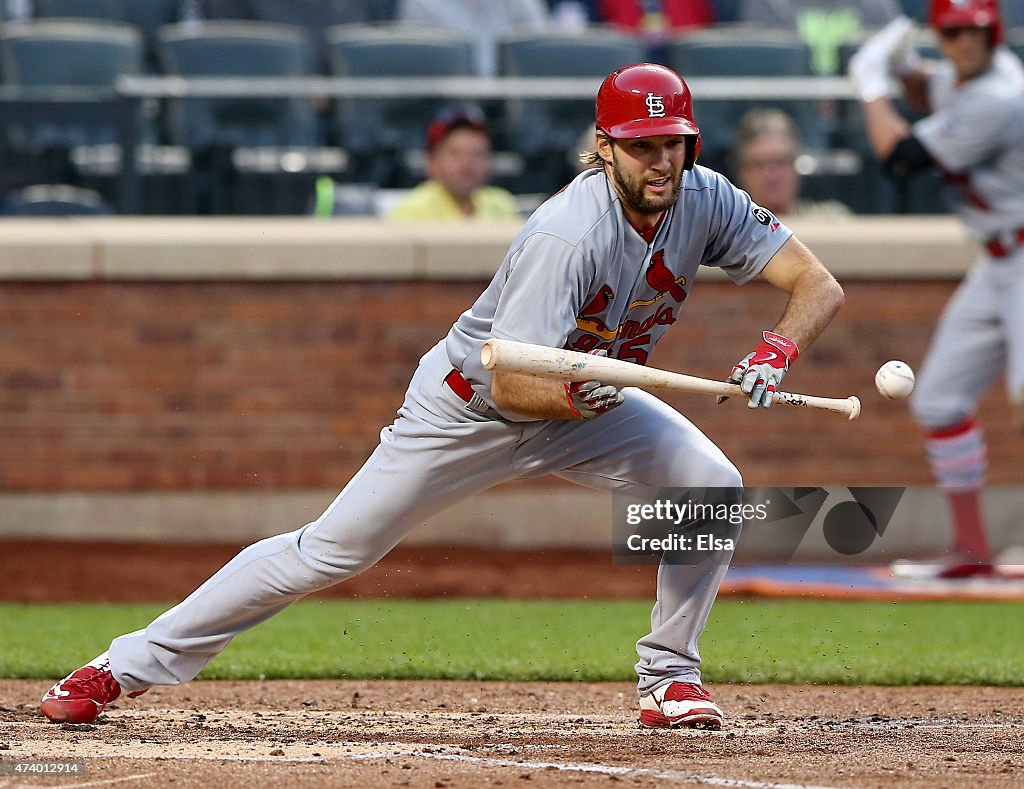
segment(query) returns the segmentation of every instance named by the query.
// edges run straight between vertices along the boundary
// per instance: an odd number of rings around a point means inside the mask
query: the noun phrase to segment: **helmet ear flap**
[[[687,171],[692,170],[700,154],[702,143],[700,133],[686,136],[686,154],[683,169]]]

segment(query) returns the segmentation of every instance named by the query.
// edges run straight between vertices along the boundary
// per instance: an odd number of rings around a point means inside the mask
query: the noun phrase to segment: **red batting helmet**
[[[1000,43],[1002,39],[1002,22],[998,0],[931,0],[929,19],[931,26],[937,30],[971,27],[986,28],[992,31],[992,45]]]
[[[661,65],[643,63],[628,66],[617,70],[605,79],[598,92],[596,102],[596,126],[613,139],[629,139],[662,135],[688,135],[688,154],[684,169],[691,169],[700,152],[700,131],[694,120],[691,94],[684,80],[673,71]]]

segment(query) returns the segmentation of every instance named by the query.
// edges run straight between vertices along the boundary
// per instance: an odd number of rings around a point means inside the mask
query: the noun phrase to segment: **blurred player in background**
[[[980,398],[1003,371],[1018,420],[1024,420],[1024,69],[1019,59],[1002,45],[1003,27],[997,0],[932,0],[929,20],[937,34],[944,60],[932,65],[919,60],[909,46],[914,24],[901,16],[864,44],[851,61],[850,72],[858,85],[871,146],[890,174],[898,178],[928,166],[940,168],[965,226],[982,244],[981,254],[944,310],[921,371],[911,405],[915,417],[927,432],[926,451],[934,477],[949,496],[954,527],[954,544],[949,552],[920,562],[898,562],[892,570],[901,575],[951,578],[993,573],[993,555],[983,524],[980,497],[986,469],[986,446],[975,416]],[[907,96],[930,115],[911,125],[899,113],[892,102],[893,77],[902,78]]]
[[[491,138],[484,114],[474,106],[452,106],[442,110],[428,127],[425,146],[427,180],[416,187],[389,212],[389,218],[396,220],[440,220],[474,218],[481,219],[521,219],[513,194],[504,189],[487,185],[493,170]]]
[[[721,513],[741,504],[741,475],[721,450],[682,414],[647,392],[588,381],[573,384],[484,368],[479,354],[486,341],[497,338],[594,353],[644,365],[662,334],[678,320],[700,266],[719,267],[738,285],[760,278],[789,295],[782,317],[731,370],[752,408],[767,408],[790,365],[827,325],[843,301],[842,289],[815,257],[776,218],[717,173],[695,165],[701,143],[689,89],[679,75],[659,65],[637,64],[609,74],[597,94],[595,148],[585,156],[596,163],[536,210],[518,234],[490,284],[444,338],[421,358],[395,422],[381,430],[381,443],[327,510],[312,524],[250,545],[180,604],[141,630],[114,639],[108,651],[56,684],[42,699],[42,712],[54,722],[90,722],[123,690],[137,694],[154,685],[173,685],[191,680],[238,635],[306,596],[369,569],[416,526],[463,499],[507,481],[553,474],[588,488],[652,500],[667,488],[708,489],[704,508],[688,522],[702,537],[722,540],[709,550],[662,556],[649,632],[636,643],[640,723],[647,727],[722,726],[723,714],[701,682],[698,642],[730,560],[741,522]],[[765,443],[764,432],[746,419],[736,430],[750,430],[749,441]]]

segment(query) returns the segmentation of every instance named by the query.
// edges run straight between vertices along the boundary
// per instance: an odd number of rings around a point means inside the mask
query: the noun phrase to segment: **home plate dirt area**
[[[0,777],[0,786],[239,786],[450,787],[583,785],[769,787],[1019,787],[1024,784],[1024,688],[927,687],[913,688],[721,685],[711,689],[728,716],[722,731],[645,731],[636,726],[634,687],[620,683],[543,683],[368,681],[197,682],[176,688],[157,688],[136,700],[119,699],[93,726],[53,725],[41,718],[36,705],[47,681],[0,681],[0,763],[31,759],[82,760],[84,775],[56,778]]]

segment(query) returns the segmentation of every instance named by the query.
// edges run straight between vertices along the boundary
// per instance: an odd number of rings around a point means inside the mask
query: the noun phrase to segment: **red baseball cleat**
[[[57,723],[90,723],[96,720],[107,705],[119,697],[122,688],[110,671],[108,653],[104,653],[55,684],[42,698],[41,710],[48,719]],[[127,694],[133,698],[145,693],[145,689]]]
[[[660,728],[687,727],[720,730],[724,716],[722,710],[716,705],[707,691],[700,685],[682,682],[673,682],[657,689],[650,694],[640,698],[641,712],[639,722],[644,728]]]

